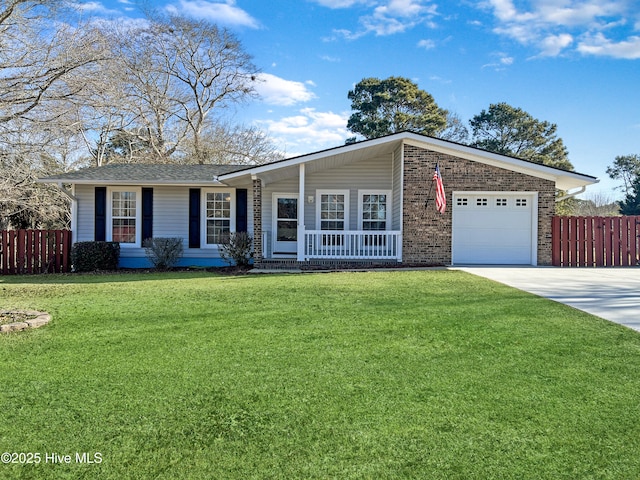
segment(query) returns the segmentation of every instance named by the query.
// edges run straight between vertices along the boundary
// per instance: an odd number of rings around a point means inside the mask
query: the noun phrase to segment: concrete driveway
[[[454,267],[454,268],[487,278],[522,290],[566,304],[600,317],[626,326],[640,332],[640,268],[633,267],[623,268],[574,268],[540,267],[482,266]]]

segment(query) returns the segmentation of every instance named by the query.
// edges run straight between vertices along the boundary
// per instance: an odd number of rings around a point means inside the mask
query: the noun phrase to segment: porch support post
[[[301,163],[299,166],[299,181],[298,204],[297,213],[298,217],[297,221],[298,225],[297,230],[297,261],[305,261],[304,241],[305,233],[304,217],[305,195],[305,164]]]
[[[253,240],[254,254],[254,263],[262,261],[267,252],[266,247],[263,243],[262,214],[262,181],[256,176],[252,174],[252,182],[253,192],[252,196],[253,200],[253,210],[254,236]]]

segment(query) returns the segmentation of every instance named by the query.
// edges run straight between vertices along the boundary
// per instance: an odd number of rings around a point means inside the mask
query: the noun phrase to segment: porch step
[[[312,260],[300,262],[294,259],[264,259],[254,264],[254,270],[271,271],[310,271],[333,270],[351,270],[381,268],[396,268],[400,265],[396,260],[386,261],[354,260]]]

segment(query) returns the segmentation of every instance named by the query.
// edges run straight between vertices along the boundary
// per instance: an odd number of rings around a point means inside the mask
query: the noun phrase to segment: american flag
[[[436,205],[437,211],[443,214],[446,208],[446,198],[445,191],[443,186],[442,177],[439,170],[439,165],[436,165],[434,174],[433,179],[436,183]]]

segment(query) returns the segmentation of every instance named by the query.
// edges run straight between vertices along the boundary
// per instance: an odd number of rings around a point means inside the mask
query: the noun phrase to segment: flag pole
[[[433,178],[432,181],[430,183],[430,187],[429,192],[427,198],[425,202],[425,208],[429,207],[428,206],[428,203],[431,197],[431,193],[433,189]],[[438,163],[436,163],[434,167],[434,171],[438,166]]]

